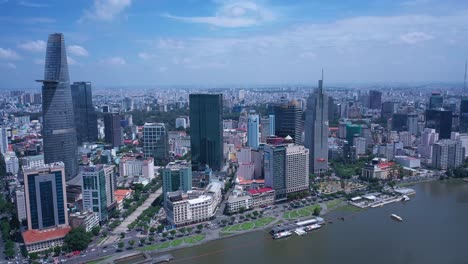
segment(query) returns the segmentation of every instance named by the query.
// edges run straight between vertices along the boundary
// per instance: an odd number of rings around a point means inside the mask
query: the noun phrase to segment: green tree
[[[64,241],[64,243],[72,250],[79,250],[81,251],[87,248],[90,242],[91,237],[89,233],[87,233],[85,229],[82,227],[76,227],[78,228],[74,228],[65,236]]]
[[[128,244],[131,246],[129,247],[133,247],[135,243],[135,240],[132,240],[128,241]]]
[[[140,238],[140,244],[142,245],[146,242],[146,238]]]
[[[31,260],[35,260],[38,259],[39,255],[38,257],[38,253],[34,252],[33,253],[29,253],[29,257]]]
[[[177,231],[173,229],[173,230],[170,231],[171,236],[174,236],[177,232]]]
[[[123,241],[122,241],[118,243],[118,248],[120,252],[124,247],[125,245]]]
[[[201,224],[197,225],[196,228],[197,228],[200,233],[203,228],[203,225]]]
[[[120,235],[122,239],[125,238],[125,233],[123,232],[121,232]]]
[[[94,236],[98,236],[100,232],[101,229],[100,226],[97,226],[93,227],[91,231]]]
[[[318,206],[314,208],[313,215],[315,216],[319,216],[322,209],[320,206]]]

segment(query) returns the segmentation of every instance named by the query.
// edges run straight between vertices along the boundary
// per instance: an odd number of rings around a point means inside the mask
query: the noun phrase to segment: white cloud
[[[152,58],[153,56],[151,54],[144,52],[140,52],[139,54],[138,52],[138,57],[144,60],[148,60]]]
[[[49,5],[45,4],[32,2],[26,1],[21,1],[17,3],[22,6],[36,8],[46,7]]]
[[[0,63],[0,66],[3,68],[11,69],[15,69],[17,68],[15,64],[10,62],[6,62],[8,63]]]
[[[39,65],[45,65],[45,60],[43,59],[34,59],[34,64]]]
[[[119,15],[127,8],[131,5],[132,0],[94,0],[93,5],[90,10],[85,10],[84,15],[80,18],[79,22],[86,20],[110,21]]]
[[[432,35],[422,32],[412,32],[401,35],[400,36],[400,40],[405,43],[410,44],[415,44],[433,39],[434,38]]]
[[[46,42],[42,40],[34,40],[36,41],[32,41],[21,44],[18,47],[24,50],[32,52],[45,52],[46,48]]]
[[[198,23],[207,24],[218,27],[234,28],[243,27],[247,27],[261,24],[272,20],[276,17],[270,10],[255,3],[251,2],[236,2],[232,3],[222,4],[217,11],[215,15],[211,16],[187,17],[176,16],[168,14],[165,15],[165,17],[172,19],[190,23]]]
[[[71,54],[77,56],[88,56],[89,54],[87,50],[83,47],[78,45],[71,45],[67,47],[67,51]]]
[[[67,61],[68,65],[78,65],[78,62],[74,59],[71,57],[67,56]]]
[[[20,58],[20,56],[14,51],[10,49],[6,49],[0,48],[0,59],[11,59],[15,60]]]
[[[105,59],[100,60],[101,63],[111,65],[115,65],[119,66],[127,64],[126,63],[125,59],[124,59],[120,57],[116,56],[117,57],[112,57]]]

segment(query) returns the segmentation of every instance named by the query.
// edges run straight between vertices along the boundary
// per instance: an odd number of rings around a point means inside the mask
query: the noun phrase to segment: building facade
[[[275,134],[276,136],[284,138],[288,136],[292,137],[295,144],[302,144],[302,111],[297,101],[295,99],[290,102],[284,102],[278,105],[273,106],[273,111],[275,118]]]
[[[165,199],[168,192],[174,192],[180,190],[186,192],[192,189],[192,174],[191,165],[182,163],[170,162],[166,167],[161,170],[163,181],[163,196]]]
[[[323,89],[323,80],[319,80],[318,87],[308,98],[306,116],[305,124],[304,128],[305,136],[304,144],[306,148],[308,148],[310,152],[309,157],[310,173],[323,174],[328,170],[328,134],[329,130],[328,121],[328,98]]]
[[[69,215],[69,219],[70,225],[72,228],[83,227],[86,231],[87,232],[91,232],[94,227],[99,226],[100,220],[99,214],[95,212],[90,211],[86,211],[84,212],[80,212],[72,213]]]
[[[223,163],[223,124],[222,120],[223,104],[223,98],[222,94],[190,94],[189,98],[190,102],[191,143],[192,171],[204,170],[206,164],[214,170],[221,170]]]
[[[438,142],[434,143],[433,148],[432,167],[443,170],[457,168],[463,164],[464,156],[464,151],[465,151],[462,147],[462,142],[453,140],[446,139],[444,140],[439,140]]]
[[[75,119],[75,123],[77,134],[77,141],[79,145],[85,142],[94,142],[98,140],[97,117],[92,101],[92,91],[90,82],[74,82],[71,86],[73,104]]]
[[[370,109],[381,109],[382,105],[382,93],[379,91],[371,90],[369,93],[369,103]]]
[[[84,210],[89,211],[96,212],[99,216],[101,222],[108,220],[109,211],[115,204],[115,197],[116,181],[114,173],[114,166],[103,165],[99,165],[93,166],[88,166],[84,168],[82,172],[83,182],[83,186],[82,190],[83,196],[83,206]]]
[[[42,84],[42,93],[43,101],[42,108],[43,126],[42,131],[43,141],[44,157],[45,163],[63,162],[65,165],[65,172],[67,180],[74,178],[78,172],[77,149],[77,139],[71,91],[70,86],[66,50],[63,34],[57,33],[49,35],[47,46],[45,64],[45,73],[44,80],[41,80]]]
[[[259,116],[255,114],[250,114],[248,117],[247,134],[248,132],[247,139],[247,146],[255,149],[258,148],[260,141],[259,120]]]
[[[166,161],[169,157],[168,134],[165,125],[162,123],[145,123],[143,129],[143,152],[145,157],[152,157],[159,161]]]
[[[105,142],[110,144],[114,147],[119,147],[123,145],[123,135],[121,125],[120,123],[121,117],[118,113],[105,113],[104,116],[104,132]]]
[[[132,156],[129,156],[120,158],[119,168],[120,176],[127,177],[131,177],[140,176],[146,178],[150,180],[154,178],[155,176],[154,160],[152,157],[146,158],[139,156],[134,157]]]
[[[428,109],[430,110],[426,110],[425,114],[426,124],[426,128],[430,128],[435,129],[438,134],[439,132],[439,138],[442,139],[450,139],[450,135],[452,130],[452,111],[449,111],[441,109]]]

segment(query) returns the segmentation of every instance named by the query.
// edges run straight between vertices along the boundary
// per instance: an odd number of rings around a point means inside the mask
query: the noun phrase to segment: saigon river
[[[171,251],[175,263],[225,263],[229,264],[266,263],[272,264],[315,263],[349,263],[353,264],[374,263],[385,264],[406,263],[410,264],[447,263],[468,263],[468,183],[461,180],[424,182],[411,187],[417,192],[411,196],[411,201],[405,203],[401,202],[389,204],[379,208],[368,209],[357,212],[351,212],[342,208],[325,216],[325,220],[333,220],[333,224],[328,224],[319,230],[300,237],[296,235],[280,240],[273,240],[268,233],[269,229],[213,241],[197,246]],[[389,217],[393,212],[403,218],[403,222],[397,222]],[[345,220],[336,220],[343,215]]]

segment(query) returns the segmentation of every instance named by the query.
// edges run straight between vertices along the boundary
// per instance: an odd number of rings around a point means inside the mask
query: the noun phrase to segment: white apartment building
[[[127,177],[141,176],[150,180],[154,178],[155,174],[154,163],[154,159],[151,157],[147,158],[137,157],[123,157],[120,161],[119,168],[120,176]]]
[[[187,192],[179,191],[167,193],[165,201],[165,204],[167,219],[172,225],[181,226],[210,220],[215,214],[221,200],[221,184],[217,182],[214,182],[209,184],[205,190],[201,192],[199,191],[191,191]]]
[[[307,190],[309,189],[309,150],[301,145],[295,145],[291,144],[286,147],[286,169],[285,173],[286,181],[286,193],[289,193]]]
[[[16,155],[15,152],[9,151],[4,154],[4,159],[6,167],[6,172],[9,173],[13,174],[17,174],[19,170],[19,160]]]

